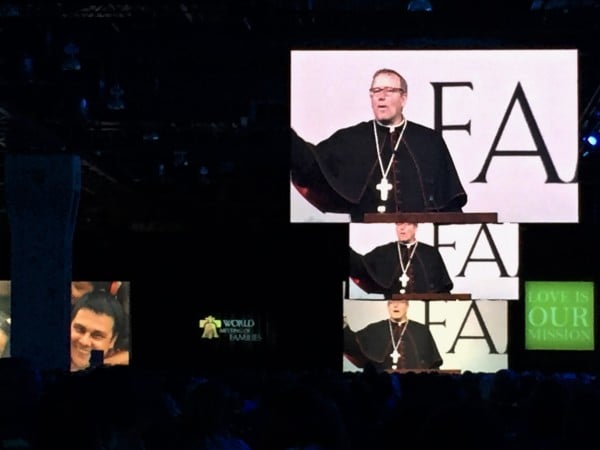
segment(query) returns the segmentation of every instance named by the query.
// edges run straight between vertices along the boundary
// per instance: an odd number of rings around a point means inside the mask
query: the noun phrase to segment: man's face
[[[414,242],[417,228],[417,224],[413,223],[396,223],[396,232],[399,242],[409,243]]]
[[[391,125],[399,124],[402,119],[402,112],[406,99],[406,91],[388,93],[384,90],[378,93],[370,93],[371,104],[375,119],[384,124]],[[400,80],[397,76],[392,74],[383,73],[376,76],[372,83],[371,88],[383,88],[387,87],[396,88],[400,88],[401,84]]]
[[[406,320],[407,311],[408,307],[408,300],[390,300],[387,305],[390,318],[391,319],[398,322]]]
[[[116,338],[113,333],[114,319],[106,314],[98,314],[89,309],[81,308],[77,313],[73,319],[71,325],[71,370],[80,370],[88,367],[92,350],[99,350],[103,351],[105,355],[114,345]]]

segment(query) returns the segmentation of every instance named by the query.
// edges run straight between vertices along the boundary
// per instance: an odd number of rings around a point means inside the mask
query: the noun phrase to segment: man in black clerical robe
[[[343,334],[344,338],[344,356],[358,368],[363,368],[368,364],[372,364],[377,371],[391,370],[414,369],[438,369],[443,364],[443,360],[439,353],[437,346],[428,327],[418,322],[411,320],[398,324],[388,318],[368,325],[359,331],[352,331],[348,325],[344,326]],[[399,334],[395,327],[407,327],[402,336],[397,349],[399,356],[394,364],[392,356],[394,349],[390,333],[390,324],[393,332]]]
[[[362,256],[350,247],[350,261],[349,265],[350,277],[364,292],[382,294],[387,298],[391,298],[393,294],[448,293],[452,290],[453,284],[443,260],[437,248],[419,241],[407,246],[397,241],[393,241],[377,247]],[[399,253],[402,255],[408,280],[404,288],[401,279],[403,271]],[[412,245],[416,245],[412,259],[409,258],[413,250]],[[401,292],[402,288],[406,292]]]
[[[413,122],[408,121],[395,152],[392,147],[392,141],[388,127],[368,121],[340,130],[316,145],[306,142],[292,130],[291,177],[293,184],[305,199],[322,212],[349,214],[353,222],[363,222],[365,213],[426,212],[460,212],[467,201],[467,197],[448,149],[440,133]],[[386,177],[392,188],[387,194],[387,199],[383,201],[377,186],[382,180],[382,166],[386,169],[391,160],[391,165]],[[378,136],[379,149],[381,153],[381,165],[378,156],[378,147],[375,137],[375,129]]]

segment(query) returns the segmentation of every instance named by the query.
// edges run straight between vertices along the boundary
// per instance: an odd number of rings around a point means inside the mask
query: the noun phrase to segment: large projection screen
[[[132,351],[131,334],[130,281],[78,281],[71,281],[71,307],[72,315],[70,323],[70,337],[71,371],[82,370],[98,364],[113,365],[129,365]],[[10,289],[11,284],[10,280],[0,280],[0,357],[12,357],[10,350],[11,336],[10,332],[12,323]],[[83,300],[89,293],[102,291],[106,293],[109,301],[105,303],[88,303]],[[79,309],[78,304],[86,305]],[[119,320],[114,319],[119,316]]]
[[[473,300],[519,300],[519,224],[439,224],[424,223],[418,225],[416,239],[420,242],[436,247],[440,253],[453,283],[452,293],[460,293],[469,294]],[[398,240],[394,223],[361,224],[353,223],[349,225],[349,247],[361,255],[367,254],[378,247]],[[366,292],[350,279],[348,285],[350,299],[383,299],[383,294],[371,293]]]
[[[292,50],[291,55],[290,91],[291,111],[291,127],[307,142],[317,144],[339,129],[372,119],[368,89],[374,72],[382,67],[399,71],[407,79],[408,95],[404,113],[408,120],[441,130],[469,199],[462,212],[497,212],[499,222],[526,223],[575,223],[579,221],[579,197],[576,175],[578,155],[578,54],[576,49],[555,49],[521,50],[492,49],[488,50],[342,50]],[[344,214],[322,213],[305,200],[290,183],[290,222],[348,222],[350,217]]]
[[[426,325],[431,332],[443,361],[441,370],[484,372],[492,373],[508,367],[507,301],[409,301],[408,318]],[[351,300],[346,299],[342,308],[346,321],[353,331],[359,331],[371,323],[388,319],[387,301]],[[343,371],[361,371],[348,358],[343,355]]]

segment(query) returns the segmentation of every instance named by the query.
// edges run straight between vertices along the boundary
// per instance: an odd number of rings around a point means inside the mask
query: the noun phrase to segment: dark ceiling
[[[6,151],[61,151],[79,154],[82,162],[82,194],[79,212],[79,227],[137,230],[179,230],[199,215],[221,218],[262,218],[275,204],[281,218],[287,217],[288,60],[290,48],[553,47],[578,47],[581,59],[581,119],[598,86],[600,66],[596,44],[600,14],[594,2],[578,2],[578,7],[530,11],[531,2],[496,2],[499,6],[482,8],[479,2],[433,2],[433,13],[406,12],[406,2],[340,2],[342,8],[333,1],[280,1],[198,2],[66,2],[51,4],[40,2],[4,2],[0,9],[0,150]],[[588,157],[581,166],[589,180],[595,180],[594,158]],[[110,109],[110,101],[124,100],[124,109]],[[5,216],[3,188],[0,193],[0,215]],[[78,59],[80,70],[63,70],[77,66],[72,57]],[[122,95],[113,95],[119,87]]]

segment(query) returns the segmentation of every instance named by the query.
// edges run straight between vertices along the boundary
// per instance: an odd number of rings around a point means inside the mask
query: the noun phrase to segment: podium
[[[466,224],[489,223],[498,223],[497,213],[489,212],[468,213],[452,212],[418,212],[408,213],[397,212],[393,213],[366,213],[363,217],[364,223],[398,223],[402,222],[411,223],[427,223],[450,224]]]
[[[458,369],[387,369],[384,371],[391,374],[393,373],[402,374],[413,373],[420,374],[427,373],[449,375],[459,375],[463,372]]]
[[[409,300],[432,301],[446,301],[453,300],[458,301],[471,300],[472,298],[471,293],[455,293],[457,294],[449,293],[412,293],[408,294],[392,294],[391,299],[386,300]]]

